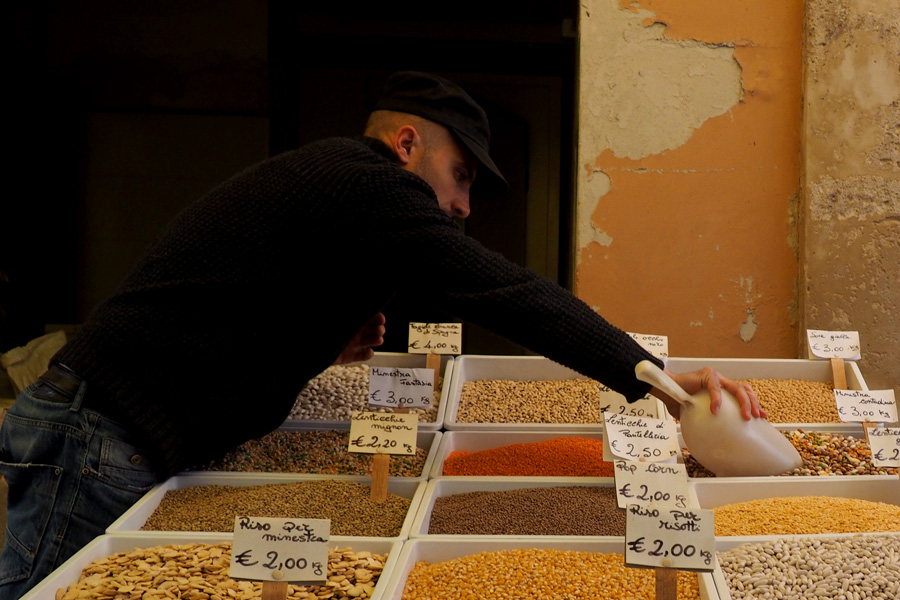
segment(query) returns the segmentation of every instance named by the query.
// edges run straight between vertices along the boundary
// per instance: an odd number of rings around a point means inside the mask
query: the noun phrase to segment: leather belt
[[[50,366],[46,372],[38,378],[60,393],[70,397],[74,397],[82,383],[82,379],[68,368],[61,364],[57,363]]]

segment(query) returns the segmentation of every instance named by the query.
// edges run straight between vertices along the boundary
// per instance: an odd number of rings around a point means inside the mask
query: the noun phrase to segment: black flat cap
[[[461,87],[446,79],[432,74],[414,71],[403,71],[391,75],[386,82],[382,96],[376,103],[373,110],[386,110],[414,114],[444,126],[453,133],[458,140],[477,160],[480,164],[472,190],[473,194],[484,197],[497,197],[508,189],[508,184],[489,154],[490,129],[487,117],[484,111]]]

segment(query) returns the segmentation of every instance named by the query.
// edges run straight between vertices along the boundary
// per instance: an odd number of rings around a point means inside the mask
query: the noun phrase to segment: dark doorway
[[[386,76],[397,70],[424,70],[442,74],[461,84],[484,106],[492,125],[492,154],[511,185],[506,196],[488,201],[472,199],[472,214],[462,225],[468,234],[512,260],[568,287],[569,275],[570,216],[573,204],[573,145],[576,48],[574,30],[579,6],[574,2],[463,2],[450,5],[434,3],[392,3],[390,7],[359,3],[312,7],[292,2],[270,2],[270,46],[271,150],[273,154],[330,135],[358,135]],[[398,298],[386,313],[390,325],[384,350],[405,352],[408,321],[445,321],[451,318],[430,309],[422,299]],[[475,325],[464,327],[465,354],[522,354],[526,350]]]

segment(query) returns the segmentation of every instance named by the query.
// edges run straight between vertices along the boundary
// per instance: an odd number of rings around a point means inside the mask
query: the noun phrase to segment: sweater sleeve
[[[609,323],[573,294],[558,284],[516,264],[465,235],[454,222],[440,211],[430,187],[419,180],[400,187],[399,199],[395,188],[393,202],[378,205],[382,209],[366,217],[379,221],[379,229],[389,232],[381,241],[409,275],[407,281],[439,308],[460,319],[480,325],[537,353],[607,385],[632,401],[644,396],[651,387],[635,378],[634,368],[641,360],[650,360],[662,367],[661,362],[646,351],[626,333]],[[414,273],[428,273],[426,277],[416,277]]]

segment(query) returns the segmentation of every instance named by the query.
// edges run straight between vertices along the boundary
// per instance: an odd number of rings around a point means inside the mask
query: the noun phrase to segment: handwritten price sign
[[[900,428],[874,428],[869,430],[868,436],[872,457],[873,464],[877,467],[900,467]]]
[[[462,343],[462,323],[409,323],[408,352],[412,354],[460,354]]]
[[[628,416],[637,416],[653,418],[658,418],[658,404],[656,399],[648,394],[642,398],[631,403],[627,402],[623,396],[617,392],[606,386],[601,384],[600,389],[600,400],[602,413],[610,412]]]
[[[415,455],[418,423],[418,417],[414,414],[383,413],[354,411],[352,412],[348,451],[360,453]]]
[[[670,463],[636,462],[616,460],[614,473],[616,485],[617,503],[620,508],[626,508],[629,504],[669,506],[681,509],[687,509],[689,496],[687,475],[685,465],[680,463]]]
[[[321,584],[327,579],[327,564],[329,552],[330,519],[294,519],[236,516],[232,544],[232,555],[229,575],[234,578],[273,581],[299,582]]]
[[[660,359],[666,364],[669,356],[667,336],[631,333],[628,334],[640,345],[654,356]]]
[[[414,368],[381,367],[373,366],[370,371],[368,404],[372,406],[382,406],[392,408],[429,408],[433,406],[434,390],[434,369]]]
[[[843,332],[837,331],[807,330],[808,344],[808,350],[811,357],[826,358],[836,358],[856,360],[861,359],[859,335],[857,331]]]
[[[625,565],[631,567],[673,568],[679,570],[714,571],[715,540],[714,535],[714,514],[712,510],[661,508],[631,504],[626,508]]]
[[[604,415],[604,441],[603,458],[610,461],[618,459],[635,461],[658,462],[670,460],[680,452],[675,423],[675,421],[641,417],[633,417],[607,412]]]
[[[835,389],[834,391],[837,408],[840,419],[845,422],[896,422],[899,418],[893,390],[845,390]]]

